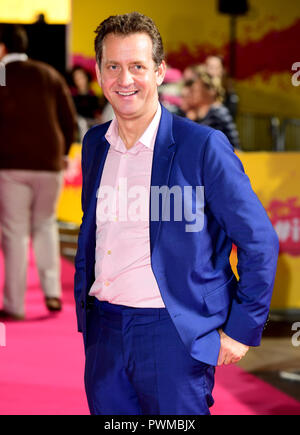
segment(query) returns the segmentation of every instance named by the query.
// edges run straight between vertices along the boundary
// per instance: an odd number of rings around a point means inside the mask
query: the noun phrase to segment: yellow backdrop
[[[71,16],[71,6],[72,0],[0,0],[0,22],[29,23],[27,24],[33,23],[36,19],[38,14],[44,13],[47,23],[52,24],[65,24],[70,22]]]

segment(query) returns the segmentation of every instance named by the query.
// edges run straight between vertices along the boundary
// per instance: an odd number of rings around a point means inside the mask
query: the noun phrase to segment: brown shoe
[[[46,305],[49,311],[61,311],[62,307],[62,303],[60,299],[59,298],[51,297],[45,297]]]
[[[0,318],[1,320],[16,321],[21,321],[25,319],[25,315],[19,315],[7,312],[7,311],[3,309],[1,310],[0,311]]]

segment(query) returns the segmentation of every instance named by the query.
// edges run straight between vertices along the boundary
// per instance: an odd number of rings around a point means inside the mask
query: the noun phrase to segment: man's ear
[[[6,47],[4,43],[0,43],[0,61],[7,53]]]
[[[99,85],[101,88],[101,76],[100,69],[98,63],[96,63],[95,68],[97,79]]]
[[[157,86],[159,86],[163,83],[165,76],[167,68],[165,61],[162,61],[162,62],[157,69],[156,73],[157,77],[156,82],[157,82]]]

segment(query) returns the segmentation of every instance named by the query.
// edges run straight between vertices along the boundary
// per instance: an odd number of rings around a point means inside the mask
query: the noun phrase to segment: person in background
[[[97,95],[93,91],[90,86],[92,79],[91,74],[87,70],[80,66],[75,66],[70,73],[71,77],[71,91],[77,113],[80,116],[87,119],[92,120],[99,118],[101,115],[101,110],[100,101]]]
[[[194,65],[190,65],[186,66],[184,70],[183,71],[182,77],[184,82],[192,81],[196,79],[196,73],[197,67],[201,64],[192,64]]]
[[[239,135],[229,110],[222,104],[224,94],[224,90],[221,85],[221,80],[217,77],[211,76],[204,65],[199,65],[196,70],[196,79],[186,82],[183,91],[183,98],[182,107],[184,107],[187,115],[190,119],[198,123],[212,127],[223,132],[235,149],[239,149]]]
[[[159,100],[162,105],[168,110],[173,113],[181,115],[180,106],[181,99],[180,96],[181,88],[182,74],[180,70],[171,67],[167,65],[167,68],[163,84],[158,88],[159,96]]]
[[[205,60],[205,64],[207,71],[212,77],[216,77],[220,79],[225,92],[224,96],[223,103],[228,109],[234,121],[236,118],[238,107],[239,98],[235,91],[232,78],[229,77],[226,72],[224,67],[223,60],[221,56],[213,55],[209,55]]]
[[[56,206],[63,180],[63,169],[67,167],[69,149],[73,141],[76,124],[76,112],[69,89],[64,79],[55,69],[44,63],[28,59],[26,52],[28,42],[26,33],[22,27],[11,24],[0,24],[0,60],[6,70],[6,86],[0,87],[0,223],[2,234],[2,248],[4,256],[5,272],[3,308],[0,312],[0,318],[18,320],[25,319],[25,297],[27,281],[27,269],[29,240],[32,235],[36,262],[47,308],[51,311],[58,311],[62,309],[61,295],[59,241],[56,220]]]
[[[193,107],[193,95],[192,88],[193,80],[189,80],[185,82],[184,81],[182,88],[181,87],[180,100],[179,109],[177,114],[183,117],[186,117],[192,120],[195,120],[196,116],[195,111]]]

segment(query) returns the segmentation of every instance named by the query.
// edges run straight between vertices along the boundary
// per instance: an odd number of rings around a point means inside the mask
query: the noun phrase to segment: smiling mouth
[[[125,96],[125,97],[134,95],[138,92],[137,90],[135,91],[126,92],[116,91],[117,94],[121,96]]]

